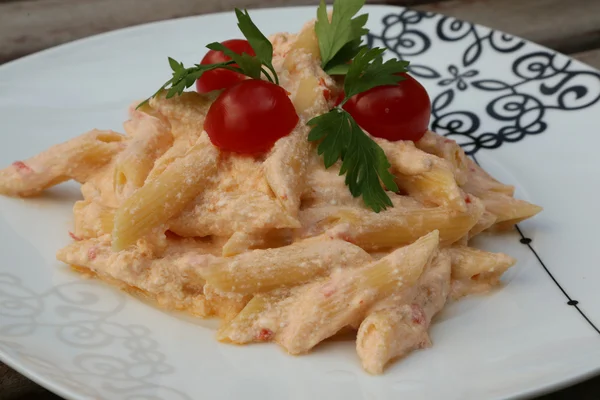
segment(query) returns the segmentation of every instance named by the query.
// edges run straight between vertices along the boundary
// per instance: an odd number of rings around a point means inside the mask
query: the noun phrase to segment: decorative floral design
[[[150,330],[145,326],[133,324],[129,325],[115,322],[113,317],[124,308],[126,295],[112,290],[101,290],[101,298],[98,285],[91,281],[76,281],[56,286],[42,293],[38,293],[26,287],[20,279],[12,274],[0,273],[0,350],[24,361],[31,368],[76,393],[91,398],[105,398],[131,400],[157,400],[167,398],[177,400],[189,400],[188,396],[178,390],[157,384],[157,378],[174,373],[175,369],[166,362],[166,357],[159,349],[158,342],[152,338]],[[70,364],[58,364],[40,357],[19,342],[41,330],[53,333],[58,340],[75,353]],[[104,350],[109,347],[122,349],[121,356],[110,355]]]
[[[468,86],[467,81],[470,78],[477,76],[480,72],[476,70],[468,70],[464,72],[460,73],[458,69],[455,65],[451,65],[448,67],[448,71],[452,77],[444,79],[438,82],[438,86],[448,86],[456,83],[457,89],[462,91],[466,90]]]
[[[403,10],[384,17],[382,34],[371,34],[368,41],[369,45],[383,45],[399,57],[411,59],[410,72],[424,81],[436,79],[438,87],[445,88],[440,93],[432,92],[432,129],[454,139],[463,146],[467,154],[474,155],[478,150],[499,148],[503,143],[517,142],[529,135],[536,135],[545,132],[548,126],[546,118],[549,113],[578,110],[592,106],[600,101],[600,73],[589,68],[579,67],[569,58],[532,45],[512,36],[449,17]],[[420,62],[422,57],[435,52],[439,54],[460,54],[460,65],[450,62],[444,67]],[[462,96],[473,96],[472,90],[478,91],[477,96],[483,98],[482,109],[471,104],[468,110],[461,108]],[[481,122],[482,118],[496,120],[495,129],[486,129]],[[485,67],[492,60],[497,61],[496,68]],[[443,77],[441,71],[446,69],[451,77]],[[498,73],[498,68],[506,68],[505,73]],[[443,58],[437,57],[436,62]]]

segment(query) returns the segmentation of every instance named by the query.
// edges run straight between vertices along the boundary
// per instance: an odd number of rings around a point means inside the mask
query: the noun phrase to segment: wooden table
[[[317,0],[145,0],[140,8],[140,0],[0,0],[0,63],[79,38],[115,29],[147,22],[219,11],[228,11],[236,7],[256,8],[308,4],[317,4]],[[572,56],[600,69],[600,0],[402,0],[372,1],[368,3],[383,3],[410,6],[422,10],[438,12],[485,25],[523,37]],[[0,399],[7,400],[40,399],[60,399],[4,365],[0,362]],[[600,399],[600,376],[559,392],[541,397],[537,400],[557,400],[561,399],[594,400]]]

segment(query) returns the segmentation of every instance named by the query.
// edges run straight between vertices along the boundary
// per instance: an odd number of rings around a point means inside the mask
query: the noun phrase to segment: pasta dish
[[[0,194],[28,198],[67,180],[79,181],[83,198],[75,203],[72,243],[58,251],[57,258],[82,273],[155,300],[159,306],[222,319],[216,339],[229,343],[276,342],[291,354],[304,354],[321,342],[342,332],[356,332],[356,349],[365,371],[378,375],[390,361],[431,345],[428,330],[434,316],[449,302],[470,294],[489,291],[516,261],[508,255],[478,250],[468,244],[478,234],[505,230],[541,211],[540,207],[513,197],[514,187],[498,182],[469,158],[455,141],[428,130],[430,106],[425,90],[407,73],[408,62],[393,59],[384,61],[382,51],[361,45],[366,15],[355,16],[364,0],[336,1],[332,13],[319,6],[316,20],[308,22],[298,34],[278,33],[266,39],[244,11],[235,10],[244,38],[207,45],[210,51],[201,63],[189,68],[169,58],[173,76],[149,101],[132,103],[123,133],[96,129],[0,170]]]

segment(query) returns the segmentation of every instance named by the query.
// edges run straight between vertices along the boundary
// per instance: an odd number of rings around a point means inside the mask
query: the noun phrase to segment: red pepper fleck
[[[264,328],[260,330],[256,337],[257,340],[262,341],[268,341],[272,339],[274,335],[274,332],[268,329]]]
[[[469,168],[471,172],[476,172],[476,168],[472,167]]]
[[[449,139],[444,139],[444,143],[451,143],[454,141]]]
[[[470,196],[466,195],[468,196],[465,196],[465,201],[468,205],[469,204],[471,203],[471,199]]]
[[[292,94],[292,93],[286,90],[287,91],[285,91],[288,96],[291,96]]]
[[[281,199],[285,201],[286,200],[288,200],[288,198],[287,194],[283,194],[281,197]]]
[[[77,241],[81,241],[83,239],[79,237],[74,234],[73,232],[69,231],[69,235],[73,240]]]
[[[23,173],[30,173],[34,171],[28,166],[28,165],[21,161],[16,161],[11,164],[20,172]]]
[[[413,323],[421,325],[425,323],[425,317],[424,310],[419,305],[413,304],[411,305],[412,315],[412,321]]]
[[[327,298],[331,296],[335,293],[335,287],[334,287],[330,284],[323,287],[322,292],[324,296],[325,297]]]
[[[93,247],[88,250],[88,259],[90,260],[94,260],[97,256],[97,252],[95,247]]]
[[[325,80],[321,77],[320,79],[319,77],[319,85],[323,87],[324,87],[323,94],[324,97],[326,101],[329,101],[331,97],[331,91],[327,88]]]
[[[349,243],[354,244],[355,244],[354,241],[353,237],[347,234],[341,234],[337,237],[340,239]]]

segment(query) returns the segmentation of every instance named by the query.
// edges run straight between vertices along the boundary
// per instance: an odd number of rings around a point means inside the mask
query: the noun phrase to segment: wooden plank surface
[[[584,52],[574,54],[573,57],[583,62],[596,68],[600,69],[600,48]]]
[[[234,7],[249,7],[316,4],[318,0],[223,0],[219,1],[193,0],[144,0],[144,6],[140,6],[140,0],[16,0],[0,3],[0,62],[5,61],[79,38],[111,30],[142,23],[210,12],[230,10]],[[452,0],[423,5],[433,0],[367,0],[372,3],[385,3],[414,6],[419,9],[438,12],[490,26],[531,40],[566,53],[580,52],[600,47],[600,0],[569,0],[567,6],[565,0]]]
[[[40,0],[14,1],[0,4],[0,63],[53,46],[80,38],[103,32],[148,22],[221,11],[230,11],[235,7],[252,8],[318,4],[318,0],[222,0],[218,1],[198,0]],[[394,3],[411,6],[430,2],[433,0],[394,0]],[[381,3],[386,1],[376,0],[367,0],[367,3]]]

